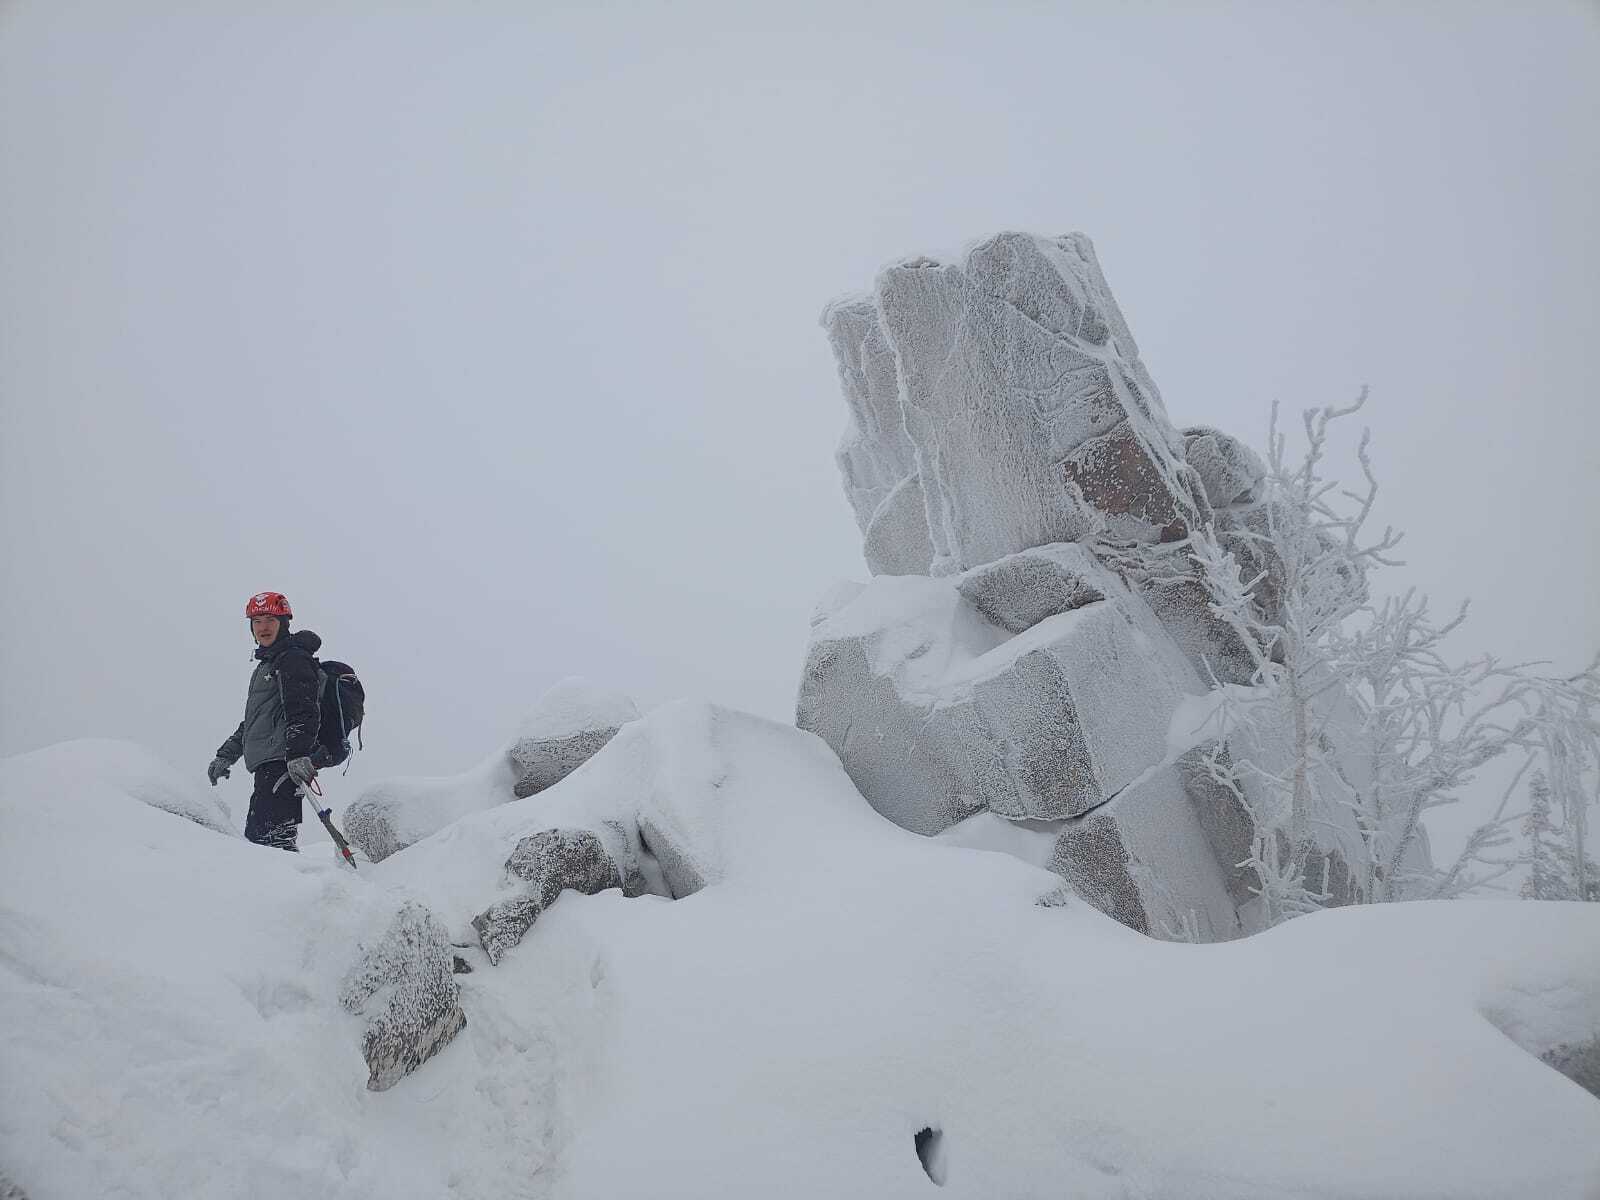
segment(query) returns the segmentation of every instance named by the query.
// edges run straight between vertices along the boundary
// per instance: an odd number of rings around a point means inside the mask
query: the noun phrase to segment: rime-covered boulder
[[[644,891],[643,881],[625,846],[625,837],[619,829],[605,830],[613,835],[602,840],[602,834],[593,830],[558,828],[538,831],[519,839],[504,867],[508,876],[524,883],[520,891],[497,901],[471,922],[491,963],[498,964],[506,952],[519,943],[526,932],[563,891],[571,890],[590,895],[612,888],[624,889],[625,894],[638,895]]]
[[[1145,542],[1177,539],[1209,513],[1200,479],[1183,460],[1183,440],[1171,425],[1088,241],[1081,233],[1053,239],[1005,232],[973,247],[955,264],[918,258],[892,266],[880,275],[873,294],[832,305],[824,314],[852,419],[839,454],[847,491],[867,539],[869,564],[876,573],[953,573],[1035,546],[1078,540],[1100,531]],[[917,491],[925,500],[920,523],[912,501]],[[921,568],[925,535],[932,560]]]
[[[1185,459],[1199,479],[1213,511],[1250,503],[1259,497],[1259,490],[1266,475],[1266,468],[1258,455],[1238,439],[1210,427],[1186,427],[1182,432]]]
[[[525,718],[507,754],[518,776],[513,791],[516,798],[532,795],[556,783],[592,757],[625,724],[640,715],[632,700],[623,694],[598,687],[579,677],[569,677],[559,682],[542,697],[534,711]]]
[[[962,597],[992,623],[1013,634],[1022,633],[1048,618],[1118,594],[1119,590],[1103,566],[1081,545],[1068,543],[1026,551],[973,570],[961,576],[956,586]]]
[[[827,740],[870,804],[903,827],[931,835],[983,809],[1018,819],[1051,820],[1079,815],[1119,792],[1167,755],[1169,719],[1182,698],[1204,688],[1142,602],[1075,545],[1032,550],[955,578],[880,577],[818,619],[798,700],[798,724]]]
[[[1086,815],[1066,822],[1057,841],[1051,868],[1063,876],[1080,896],[1125,925],[1143,932],[1175,940],[1219,941],[1237,936],[1242,929],[1226,875],[1209,849],[1204,828],[1177,769],[1162,765]]]
[[[871,298],[859,298],[835,304],[824,314],[823,323],[832,344],[850,419],[836,456],[846,491],[866,542],[866,555],[874,573],[901,574],[928,573],[932,555],[920,485],[917,481],[916,451],[905,430],[894,358]]]
[[[339,999],[347,1011],[369,1017],[361,1050],[369,1068],[368,1088],[375,1091],[386,1090],[442,1049],[466,1024],[453,971],[454,957],[445,929],[427,908],[413,901],[403,905],[378,941],[362,947],[358,959],[341,983]]]

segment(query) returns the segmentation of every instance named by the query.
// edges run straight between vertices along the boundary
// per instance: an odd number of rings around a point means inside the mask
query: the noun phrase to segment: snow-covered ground
[[[822,742],[804,732],[712,706],[680,702],[630,725],[589,763],[545,793],[469,815],[415,846],[352,874],[305,828],[301,856],[255,847],[205,824],[214,795],[128,743],[74,742],[0,762],[0,1173],[34,1200],[94,1197],[934,1197],[1589,1197],[1600,1195],[1600,1102],[1535,1056],[1600,1034],[1600,905],[1520,903],[1396,905],[1326,912],[1232,944],[1189,946],[1145,939],[1062,892],[1059,878],[1025,861],[1032,842],[983,828],[932,840],[905,832],[871,811]],[[610,819],[650,824],[683,850],[706,886],[685,897],[564,894],[496,968],[466,948],[474,972],[459,977],[468,1025],[451,1045],[389,1091],[367,1092],[359,1020],[338,1005],[338,980],[405,898],[422,899],[465,944],[472,917],[508,887],[501,864],[522,835]]]

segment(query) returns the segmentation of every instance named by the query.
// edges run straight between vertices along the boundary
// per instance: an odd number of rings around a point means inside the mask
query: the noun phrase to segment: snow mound
[[[585,731],[618,727],[638,718],[639,712],[631,698],[619,692],[599,687],[580,677],[572,676],[561,680],[547,691],[520,724],[516,735],[518,739],[549,740],[568,737]]]
[[[344,814],[347,838],[376,863],[465,817],[544,790],[582,765],[617,733],[618,728],[638,718],[637,706],[626,696],[594,686],[579,677],[567,677],[548,691],[520,725],[515,738],[461,775],[433,778],[401,777],[382,780],[366,787]]]
[[[345,837],[376,863],[432,834],[463,817],[513,800],[518,771],[506,749],[499,749],[467,772],[447,777],[401,777],[382,780],[368,786],[343,813]]]
[[[367,1024],[341,1006],[342,985],[365,945],[392,923],[406,899],[327,859],[251,845],[132,802],[150,789],[152,756],[134,746],[72,742],[0,762],[0,1164],[30,1197],[326,1195],[331,1181],[358,1194],[409,1194],[419,1154],[496,1156],[495,1142],[451,1121],[420,1132],[390,1128],[367,1099],[368,1067],[361,1052]],[[370,1012],[404,1022],[410,999],[442,989],[436,986],[374,997]]]
[[[241,837],[241,826],[234,821],[230,810],[210,786],[185,776],[145,748],[131,742],[109,739],[81,739],[48,746],[26,757],[32,770],[45,774],[56,773],[60,778],[60,790],[44,803],[67,804],[81,786],[99,790],[107,789],[162,811],[186,819],[215,832]]]
[[[1556,903],[1391,905],[1333,910],[1223,945],[1175,945],[1135,935],[1086,904],[1060,898],[1057,877],[1005,854],[953,845],[992,838],[972,824],[938,842],[905,832],[870,810],[818,738],[746,715],[687,701],[650,714],[546,795],[477,812],[361,873],[225,838],[151,810],[62,750],[0,762],[0,1164],[30,1196],[226,1197],[256,1195],[527,1197],[572,1200],[601,1195],[923,1197],[936,1180],[950,1197],[1259,1198],[1578,1200],[1600,1190],[1600,1102],[1540,1061],[1600,1034],[1600,906]],[[649,895],[561,893],[501,964],[458,977],[466,1028],[398,1089],[368,1092],[362,1021],[343,1007],[404,990],[382,966],[384,932],[398,926],[441,948],[441,935],[402,916],[407,901],[427,904],[450,937],[524,882],[504,870],[518,843],[541,828],[592,829],[609,856],[619,843],[645,857],[670,844],[699,884],[671,903],[663,869]]]

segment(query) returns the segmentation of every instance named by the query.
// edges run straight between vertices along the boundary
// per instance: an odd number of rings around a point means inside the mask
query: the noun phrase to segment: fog
[[[1278,4],[724,5],[87,3],[21,0],[0,6],[0,584],[0,754],[82,736],[132,738],[198,774],[239,718],[250,659],[244,600],[272,588],[367,681],[369,736],[345,789],[390,773],[453,773],[491,751],[550,683],[574,673],[630,693],[643,707],[688,694],[791,720],[813,601],[834,579],[866,575],[832,456],[846,417],[818,313],[897,257],[946,253],[1002,229],[1088,233],[1175,423],[1215,424],[1260,445],[1269,410],[1347,401],[1368,383],[1383,520],[1407,529],[1406,566],[1381,582],[1475,605],[1457,646],[1578,668],[1600,643],[1600,482],[1595,379],[1600,376],[1600,17],[1593,6]]]

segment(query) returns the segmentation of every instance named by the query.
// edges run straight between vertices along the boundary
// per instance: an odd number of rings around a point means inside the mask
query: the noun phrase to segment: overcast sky
[[[1386,519],[1408,530],[1408,568],[1388,581],[1476,603],[1462,646],[1578,666],[1600,642],[1600,14],[1584,4],[711,4],[11,2],[0,5],[0,584],[0,754],[83,735],[132,738],[198,774],[240,717],[251,648],[241,607],[252,592],[275,588],[368,681],[370,739],[349,786],[394,773],[454,773],[490,751],[552,682],[579,673],[651,704],[690,694],[790,720],[814,599],[835,579],[866,574],[832,457],[846,416],[818,314],[894,258],[947,252],[1002,229],[1088,233],[1175,422],[1216,424],[1260,444],[1272,400],[1293,409],[1348,399],[1367,382]]]

